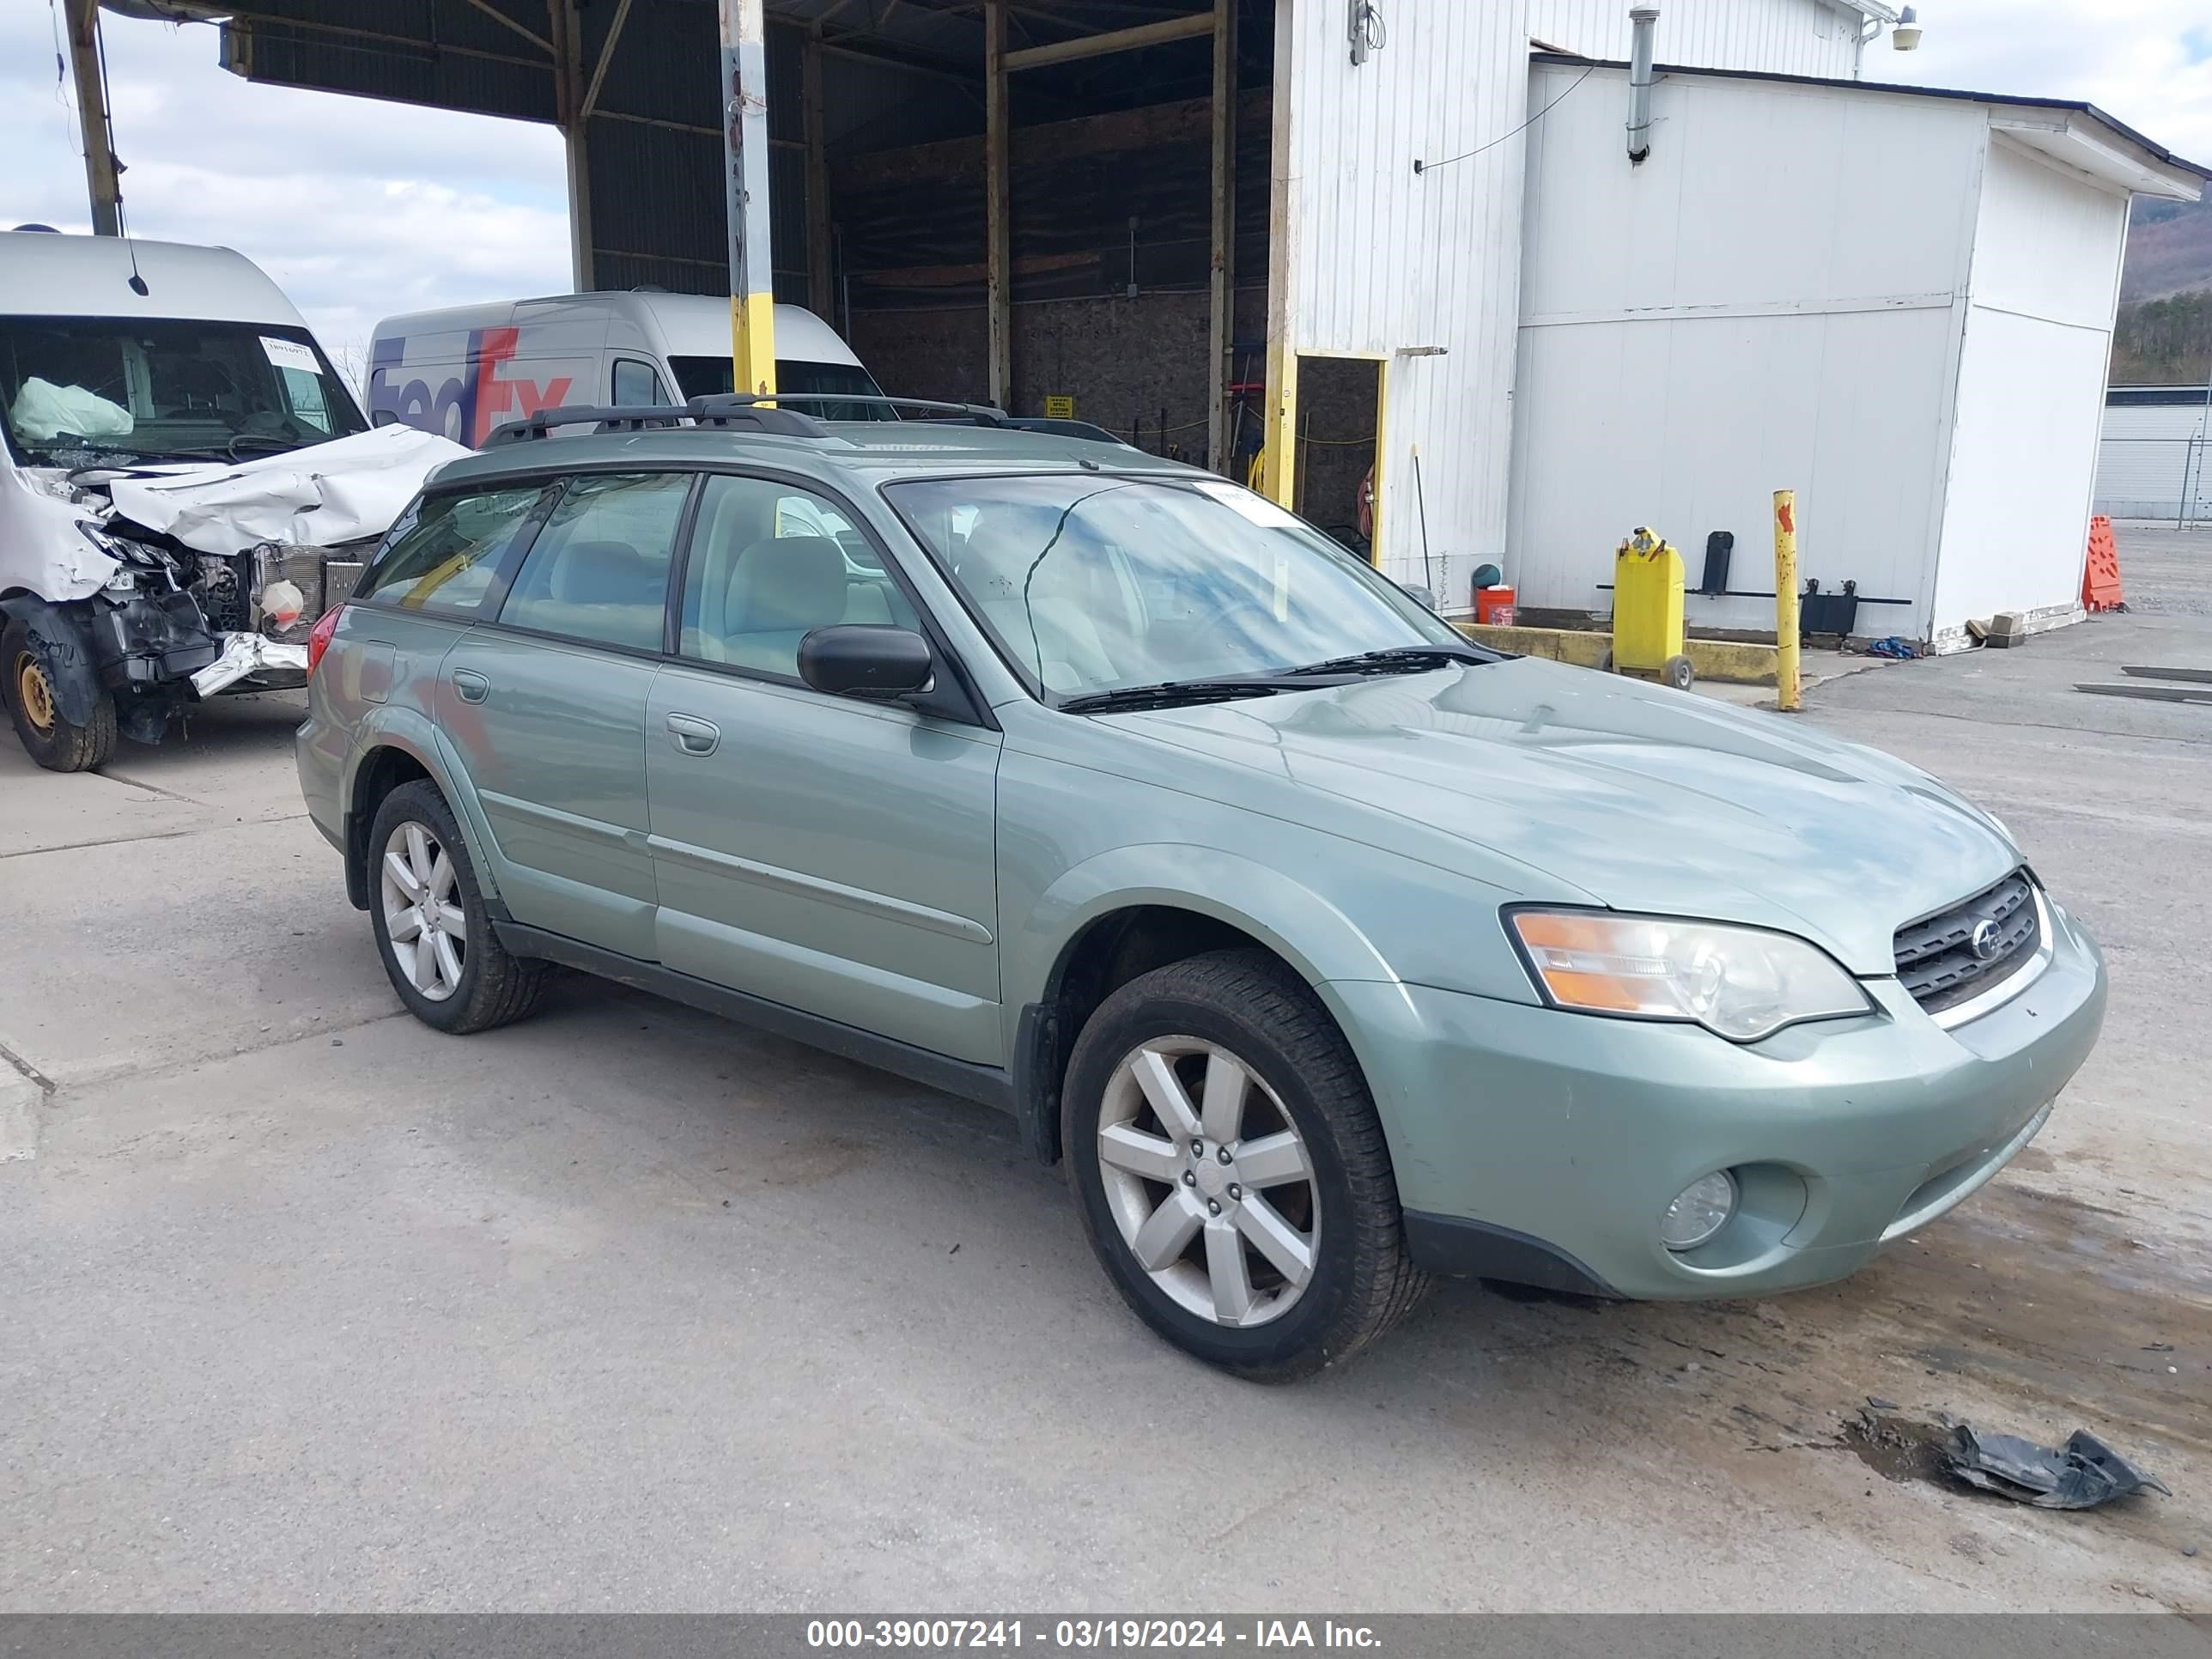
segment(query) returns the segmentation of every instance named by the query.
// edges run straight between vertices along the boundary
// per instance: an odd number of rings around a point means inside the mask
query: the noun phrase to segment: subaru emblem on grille
[[[2001,940],[2001,929],[1995,921],[1985,918],[1977,922],[1971,935],[1971,948],[1977,960],[1985,962],[1991,960],[1998,954]]]

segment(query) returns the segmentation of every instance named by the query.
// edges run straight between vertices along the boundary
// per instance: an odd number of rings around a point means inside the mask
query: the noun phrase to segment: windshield
[[[1219,480],[1133,478],[1090,475],[916,482],[890,486],[887,493],[1019,673],[1055,702],[1126,688],[1230,677],[1267,676],[1370,653],[1468,649],[1456,631],[1320,532],[1252,492]]]
[[[0,421],[15,454],[33,464],[74,464],[88,451],[141,459],[238,459],[298,448],[367,429],[356,404],[306,330],[296,326],[201,320],[0,316]]]
[[[881,397],[881,389],[861,366],[779,358],[776,366],[777,388],[783,392],[836,394],[860,397]],[[718,356],[673,356],[669,359],[685,398],[731,393],[733,386],[733,360],[726,355]],[[806,404],[801,411],[824,420],[886,420],[896,418],[893,411],[879,404]]]

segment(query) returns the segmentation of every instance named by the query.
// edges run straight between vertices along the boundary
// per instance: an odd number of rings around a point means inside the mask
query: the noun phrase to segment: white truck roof
[[[717,356],[728,355],[732,343],[729,301],[722,297],[653,291],[609,291],[544,297],[446,308],[386,318],[375,326],[375,337],[464,334],[473,329],[532,323],[577,323],[586,316],[628,324],[650,339],[658,337],[668,356]],[[859,365],[859,359],[830,326],[802,306],[778,303],[775,307],[777,356],[787,361]]]
[[[227,248],[36,231],[0,231],[0,313],[27,316],[121,317],[233,322],[306,327],[304,320],[275,283],[245,256]],[[130,286],[133,260],[148,292],[142,296]]]

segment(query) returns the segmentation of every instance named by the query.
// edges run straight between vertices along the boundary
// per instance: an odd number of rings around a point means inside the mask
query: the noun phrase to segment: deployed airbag
[[[9,410],[12,425],[26,440],[45,442],[68,434],[90,439],[128,435],[134,430],[134,417],[127,408],[78,386],[61,386],[34,375],[25,379]]]

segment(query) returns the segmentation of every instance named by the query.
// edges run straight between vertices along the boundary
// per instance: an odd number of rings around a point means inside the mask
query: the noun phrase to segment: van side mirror
[[[927,639],[909,629],[877,624],[843,624],[811,629],[799,642],[797,662],[799,677],[810,687],[827,694],[866,700],[890,701],[927,690],[933,678],[933,653]]]

